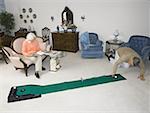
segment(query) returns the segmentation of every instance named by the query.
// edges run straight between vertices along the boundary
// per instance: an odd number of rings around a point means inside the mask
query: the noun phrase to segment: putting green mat
[[[96,77],[91,78],[82,80],[78,80],[74,81],[66,82],[55,84],[47,85],[43,86],[37,85],[31,85],[17,86],[16,88],[17,90],[16,89],[16,94],[19,96],[31,94],[36,95],[41,94],[45,94],[55,92],[62,91],[70,89],[78,88],[83,87],[91,86],[99,84],[107,83],[112,82],[123,80],[126,80],[126,78],[125,78],[119,74],[114,75],[118,77],[112,77],[112,75],[107,75]]]

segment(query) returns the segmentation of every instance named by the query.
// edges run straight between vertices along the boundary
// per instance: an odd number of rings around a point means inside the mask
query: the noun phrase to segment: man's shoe
[[[40,77],[38,72],[35,72],[36,79],[37,77],[39,80]]]
[[[42,67],[42,71],[46,70],[46,68]]]

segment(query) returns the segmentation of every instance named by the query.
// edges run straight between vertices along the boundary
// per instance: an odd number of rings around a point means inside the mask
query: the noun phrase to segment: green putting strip
[[[111,75],[107,76],[103,76],[91,78],[83,80],[80,80],[67,82],[55,84],[42,86],[36,85],[32,85],[18,86],[16,87],[17,89],[16,95],[20,96],[22,95],[35,94],[33,95],[40,94],[45,94],[55,92],[71,89],[83,87],[95,85],[100,84],[112,82],[123,80],[126,80],[126,78],[125,78],[119,74],[116,74],[117,78],[112,77]]]

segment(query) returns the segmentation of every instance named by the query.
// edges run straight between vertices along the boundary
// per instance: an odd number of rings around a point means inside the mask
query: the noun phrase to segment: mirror
[[[73,24],[73,14],[71,10],[66,6],[62,13],[62,25],[65,24],[65,25],[72,24]]]

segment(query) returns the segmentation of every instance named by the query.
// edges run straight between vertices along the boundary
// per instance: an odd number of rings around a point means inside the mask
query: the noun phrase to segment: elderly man
[[[140,69],[140,75],[137,77],[140,78],[142,80],[144,80],[144,73],[145,73],[143,60],[141,58],[133,49],[126,47],[120,47],[120,48],[116,50],[115,61],[114,63],[112,75],[114,76],[116,73],[118,66],[128,67],[131,66],[138,66]],[[111,62],[111,59],[110,60]]]
[[[42,56],[35,53],[39,52],[37,51],[42,51],[41,47],[40,49],[40,45],[39,43],[36,39],[36,37],[34,33],[28,33],[26,37],[26,39],[23,43],[22,48],[22,53],[25,57],[26,58],[30,60],[34,63],[35,63],[35,76],[38,78],[40,78],[39,73],[40,72],[43,70],[45,70],[44,66],[43,68],[42,65]]]

